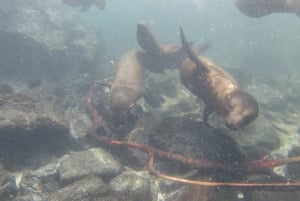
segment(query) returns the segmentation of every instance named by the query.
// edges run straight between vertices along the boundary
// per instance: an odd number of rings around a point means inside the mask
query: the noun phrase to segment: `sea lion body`
[[[206,121],[209,114],[213,111],[224,118],[226,126],[230,129],[233,130],[239,129],[253,121],[258,115],[258,105],[255,99],[249,94],[241,89],[239,85],[231,75],[223,69],[205,57],[197,56],[189,46],[181,29],[181,37],[184,49],[186,50],[189,56],[182,64],[180,68],[180,74],[181,80],[185,87],[205,102],[207,106],[204,112],[204,120]]]
[[[244,14],[250,17],[260,17],[268,15],[274,13],[294,13],[299,16],[300,16],[300,4],[299,0],[235,0],[235,4],[240,11]]]
[[[111,92],[110,103],[110,109],[109,109],[113,116],[118,116],[123,117],[127,116],[129,111],[142,96],[148,104],[152,107],[160,107],[162,100],[160,96],[152,94],[149,90],[147,90],[143,82],[144,75],[145,69],[145,65],[143,60],[145,52],[138,50],[131,50],[124,55],[120,60],[117,65],[117,70],[113,81],[110,88]]]
[[[189,90],[195,95],[202,98],[205,103],[209,103],[210,108],[220,108],[217,113],[223,116],[226,112],[225,107],[222,107],[223,103],[226,102],[226,97],[231,93],[238,88],[238,86],[234,79],[226,72],[223,69],[216,65],[208,59],[204,57],[198,56],[198,58],[204,66],[205,66],[209,69],[205,77],[200,77],[200,74],[197,75],[197,68],[196,64],[189,59],[186,59],[182,64],[180,68],[180,77],[182,82],[186,87]]]
[[[123,114],[127,112],[137,101],[139,99],[145,94],[145,88],[143,83],[144,67],[140,61],[140,57],[143,52],[136,50],[131,50],[123,56],[117,65],[117,71],[114,79],[111,86],[110,109],[114,114]]]

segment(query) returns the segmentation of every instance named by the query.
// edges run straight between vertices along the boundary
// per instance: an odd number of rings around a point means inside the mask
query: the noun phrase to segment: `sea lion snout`
[[[228,113],[225,117],[225,123],[228,128],[232,130],[237,130],[243,127],[253,121],[258,115],[258,105],[254,98],[245,92],[243,91],[238,91],[233,93],[230,97],[228,101]]]

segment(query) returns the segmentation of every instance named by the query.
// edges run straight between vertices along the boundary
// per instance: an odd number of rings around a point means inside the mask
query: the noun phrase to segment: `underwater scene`
[[[0,201],[296,201],[300,199],[300,0],[41,0],[0,0]]]

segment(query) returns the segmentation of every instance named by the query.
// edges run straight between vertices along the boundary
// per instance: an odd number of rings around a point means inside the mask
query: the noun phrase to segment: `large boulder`
[[[77,148],[69,134],[69,124],[64,118],[63,114],[64,112],[58,105],[52,104],[43,98],[28,94],[17,93],[7,84],[0,84],[0,111],[1,115],[0,134],[0,153],[1,163],[5,169],[12,171],[27,168],[36,168],[46,164],[54,158],[60,157],[68,151]]]
[[[88,66],[90,70],[99,65],[99,57],[103,52],[103,43],[97,30],[80,21],[77,12],[67,11],[60,0],[46,1],[30,0],[26,1],[12,0],[1,0],[0,16],[4,16],[0,21],[0,39],[1,43],[0,52],[0,58],[2,62],[0,65],[1,75],[6,78],[10,77],[21,79],[45,78],[55,80],[68,76],[71,74],[86,71]]]
[[[73,201],[94,200],[102,195],[102,196],[107,193],[107,189],[106,185],[103,181],[103,180],[96,176],[92,175],[89,176],[84,178],[76,182],[61,189],[50,195],[48,200],[55,201],[68,201],[72,200]]]
[[[122,167],[120,163],[110,154],[103,149],[99,148],[94,148],[83,151],[75,152],[65,156],[60,164],[58,170],[60,181],[63,183],[69,183],[75,181],[88,175],[93,174],[105,178],[110,178],[120,173]]]

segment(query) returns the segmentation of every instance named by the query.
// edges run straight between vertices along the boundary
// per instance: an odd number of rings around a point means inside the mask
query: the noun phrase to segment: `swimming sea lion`
[[[149,70],[155,72],[162,72],[166,69],[178,69],[181,64],[183,60],[187,58],[187,55],[181,45],[182,44],[167,44],[161,45],[150,31],[146,25],[142,23],[137,23],[137,31],[136,35],[139,45],[143,48],[146,53],[143,58],[145,67]]]
[[[300,16],[300,1],[298,0],[235,0],[235,4],[240,11],[244,14],[250,17],[261,17],[269,14],[276,13],[294,13]]]
[[[149,92],[146,89],[143,83],[143,78],[145,70],[141,58],[144,53],[143,51],[135,50],[131,50],[123,56],[117,65],[117,71],[114,79],[111,85],[110,110],[112,112],[113,116],[117,116],[122,117],[127,114],[131,107],[143,96],[150,105],[155,107],[159,106],[159,102],[157,102],[154,98],[150,96]]]
[[[197,56],[195,52],[190,48],[185,38],[182,28],[180,28],[180,35],[183,47],[190,57],[182,63],[180,70],[180,75],[182,82],[188,90],[203,100],[207,105],[204,111],[203,116],[204,121],[207,121],[208,117],[213,111],[224,118],[227,127],[232,130],[236,130],[252,122],[258,115],[258,105],[255,99],[249,94],[241,89],[238,84],[231,75],[222,68],[218,66],[208,59],[201,56]]]

